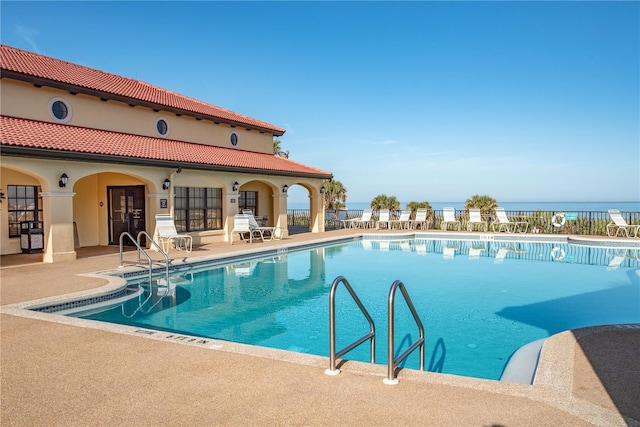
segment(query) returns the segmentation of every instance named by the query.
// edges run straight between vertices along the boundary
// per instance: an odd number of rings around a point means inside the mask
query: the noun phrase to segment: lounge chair
[[[423,230],[428,230],[428,225],[427,218],[428,212],[426,208],[417,209],[415,218],[409,222],[409,228],[413,229],[417,229],[419,226]]]
[[[528,222],[522,221],[510,221],[507,216],[505,210],[501,207],[497,207],[495,210],[497,219],[492,224],[492,229],[495,233],[497,225],[497,232],[506,231],[507,233],[520,232],[526,232],[528,228]]]
[[[472,232],[475,226],[482,226],[483,231],[487,232],[488,224],[482,220],[481,213],[480,209],[474,208],[469,208],[469,219],[467,225],[467,230]]]
[[[325,215],[325,229],[330,227],[334,225],[334,221],[336,214],[335,210],[326,210]]]
[[[187,234],[179,234],[176,229],[173,217],[171,215],[163,214],[158,214],[155,216],[158,239],[160,245],[165,253],[168,253],[172,243],[176,249],[180,250],[184,249],[188,252],[192,252],[192,244],[193,239],[191,235]]]
[[[243,214],[238,214],[234,216],[234,227],[231,232],[230,239],[231,246],[233,245],[234,237],[234,233],[238,233],[241,240],[248,240],[251,244],[253,240],[254,233],[250,226],[249,221],[249,217]]]
[[[411,212],[410,210],[403,210],[400,215],[398,219],[394,220],[391,220],[390,223],[391,228],[395,228],[397,224],[397,226],[402,229],[407,229],[409,228]]]
[[[364,209],[364,210],[360,218],[354,218],[343,221],[348,224],[348,228],[357,228],[361,225],[364,229],[371,225],[373,209]]]
[[[611,221],[607,226],[607,234],[609,237],[618,236],[622,231],[626,237],[631,237],[632,234],[634,237],[638,237],[638,232],[640,229],[640,225],[629,225],[624,219],[621,214],[619,210],[615,209],[609,209],[608,211]],[[615,234],[611,235],[615,230]]]
[[[248,216],[250,229],[254,232],[254,236],[259,235],[262,240],[265,241],[265,239],[270,240],[280,240],[282,237],[282,233],[279,227],[260,226],[250,210],[243,210],[243,215]]]
[[[379,211],[379,218],[377,222],[376,223],[376,229],[380,229],[382,224],[383,224],[387,227],[385,228],[390,228],[390,212],[388,209],[384,209]]]
[[[461,222],[455,218],[455,209],[451,207],[443,207],[443,220],[441,226],[442,230],[447,230],[450,224],[457,225],[457,230],[460,231],[461,227]]]
[[[339,209],[335,217],[332,222],[333,227],[338,228],[342,227],[345,228],[348,226],[346,222],[348,220],[347,216],[348,212],[346,209]]]

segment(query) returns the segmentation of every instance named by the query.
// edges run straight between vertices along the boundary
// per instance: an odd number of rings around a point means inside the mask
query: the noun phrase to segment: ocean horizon
[[[640,201],[632,201],[586,202],[582,201],[580,202],[501,202],[497,204],[508,211],[533,211],[538,210],[558,212],[577,211],[591,211],[606,212],[610,209],[617,209],[622,212],[640,212]],[[452,207],[458,210],[464,210],[465,202],[429,202],[434,210],[441,210],[445,207]],[[370,207],[370,202],[351,202],[347,201],[346,208],[350,210],[362,210]],[[288,203],[288,209],[309,209],[309,203]],[[405,207],[408,202],[400,202],[401,209]]]

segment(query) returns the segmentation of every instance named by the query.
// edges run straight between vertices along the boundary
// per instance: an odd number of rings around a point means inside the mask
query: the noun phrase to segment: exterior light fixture
[[[66,173],[63,173],[60,177],[59,183],[59,187],[62,188],[66,187],[66,185],[68,182],[68,177]]]
[[[325,193],[325,186],[323,185],[320,189],[320,193],[323,194]]]
[[[170,186],[171,183],[169,179],[167,178],[166,178],[163,183],[162,188],[165,190],[167,190]]]
[[[286,193],[287,192],[289,187],[287,187],[289,186],[285,184],[283,187],[283,193]]]
[[[235,181],[232,187],[232,191],[237,192],[239,188],[239,184],[236,180],[236,183]]]

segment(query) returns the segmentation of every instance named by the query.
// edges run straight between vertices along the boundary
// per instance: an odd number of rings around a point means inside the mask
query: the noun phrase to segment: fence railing
[[[528,232],[551,234],[596,235],[607,236],[607,224],[612,223],[607,211],[574,211],[568,212],[536,210],[532,211],[513,211],[505,211],[510,221],[525,221],[528,225]],[[287,211],[288,221],[288,226],[309,226],[309,209],[292,209]],[[440,229],[443,218],[443,210],[434,210],[430,212],[427,220],[429,229]],[[628,225],[640,225],[640,212],[629,211],[621,213]],[[455,218],[461,222],[461,230],[467,230],[468,213],[464,211],[458,211]],[[362,215],[363,209],[348,210],[347,218],[356,218]],[[483,220],[487,221],[489,225],[488,230],[492,231],[491,225],[495,219],[492,215],[483,215]],[[379,212],[375,211],[372,219],[376,220]],[[391,214],[398,217],[401,211],[396,211]],[[560,217],[565,217],[560,226]],[[556,215],[555,225],[553,220]]]

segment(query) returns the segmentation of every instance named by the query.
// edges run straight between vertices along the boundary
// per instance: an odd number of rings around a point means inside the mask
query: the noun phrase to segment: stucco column
[[[310,203],[310,231],[313,233],[320,233],[325,231],[324,226],[324,198],[322,193],[317,195],[309,195]]]
[[[223,193],[223,210],[226,214],[223,227],[225,231],[224,235],[225,235],[224,242],[229,242],[230,240],[231,231],[233,230],[234,222],[234,217],[238,212],[238,206],[239,196],[237,192],[231,192],[229,193]]]
[[[288,231],[287,208],[287,200],[288,196],[287,193],[277,193],[273,195],[274,201],[274,206],[276,209],[276,220],[274,224],[275,227],[280,227],[283,231],[283,237],[288,236]]]
[[[56,262],[73,260],[77,259],[74,244],[73,205],[74,192],[41,192],[43,203],[43,221],[45,240],[44,262]]]

